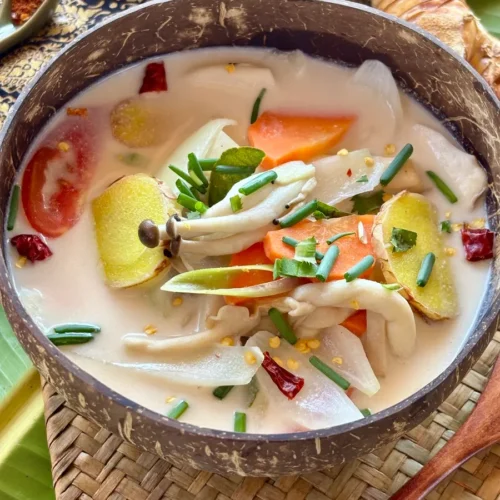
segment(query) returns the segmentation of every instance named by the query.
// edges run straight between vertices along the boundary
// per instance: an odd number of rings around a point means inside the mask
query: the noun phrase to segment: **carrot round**
[[[368,255],[373,255],[373,251],[369,236],[367,244],[362,243],[358,237],[358,223],[362,221],[366,235],[371,235],[374,215],[353,215],[345,217],[315,221],[304,220],[291,227],[267,233],[264,239],[264,250],[266,255],[272,262],[280,258],[294,258],[295,249],[281,241],[284,236],[288,236],[300,241],[314,236],[318,243],[317,250],[325,254],[329,246],[325,241],[336,234],[346,232],[354,232],[354,235],[342,237],[334,243],[339,247],[340,253],[338,258],[330,272],[327,281],[344,279],[344,273],[363,258]],[[370,276],[371,268],[360,276],[364,278]]]
[[[248,138],[251,145],[264,151],[266,155],[260,167],[269,169],[286,162],[296,160],[309,161],[319,155],[325,154],[340,141],[354,120],[352,117],[339,117],[297,116],[270,112],[266,111],[260,115],[258,119],[248,128]]]
[[[237,266],[263,264],[273,264],[265,255],[263,243],[259,242],[244,250],[236,254],[232,255],[229,266]],[[236,276],[231,284],[231,288],[240,288],[252,286],[273,281],[272,273],[264,271],[250,271],[250,272]],[[226,296],[225,299],[226,303],[235,305],[253,300],[246,297]]]
[[[360,337],[366,332],[367,326],[367,315],[366,310],[359,310],[344,320],[340,325],[344,327],[357,336]]]

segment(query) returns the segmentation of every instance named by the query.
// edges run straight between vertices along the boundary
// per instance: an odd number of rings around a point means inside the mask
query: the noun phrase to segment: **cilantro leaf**
[[[449,220],[443,220],[445,221],[441,221],[440,226],[441,232],[445,232],[450,233],[452,232],[451,223]]]
[[[390,241],[393,246],[393,252],[405,252],[407,251],[416,245],[417,237],[417,233],[412,231],[400,228],[393,227]]]
[[[356,195],[350,199],[354,202],[353,208],[353,212],[362,215],[377,212],[383,203],[383,199],[384,191],[378,191],[368,195]]]
[[[252,147],[245,146],[241,147],[237,147],[229,149],[223,152],[216,165],[221,165],[239,167],[244,167],[257,168],[260,164],[265,156],[265,154],[262,150]]]
[[[327,218],[336,218],[351,215],[350,213],[341,211],[334,206],[328,204],[320,201],[317,201],[317,211],[312,214],[316,219]],[[319,216],[318,212],[322,213],[324,217]]]
[[[358,183],[364,183],[368,182],[368,177],[367,175],[363,175],[355,181]]]

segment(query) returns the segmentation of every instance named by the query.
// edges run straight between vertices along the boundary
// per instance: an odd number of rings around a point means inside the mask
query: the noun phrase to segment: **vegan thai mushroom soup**
[[[113,74],[76,97],[54,117],[32,147],[12,195],[8,226],[12,273],[20,298],[36,322],[70,359],[116,391],[162,414],[201,426],[244,432],[291,432],[329,427],[361,418],[402,401],[440,374],[453,360],[467,336],[483,294],[493,247],[493,233],[486,228],[483,196],[488,182],[475,157],[464,152],[437,120],[399,90],[387,66],[370,60],[352,70],[294,52],[285,54],[266,50],[229,48],[189,51],[142,63]]]

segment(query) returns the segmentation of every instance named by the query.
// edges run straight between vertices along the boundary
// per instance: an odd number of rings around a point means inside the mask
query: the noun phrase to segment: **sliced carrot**
[[[236,254],[232,255],[229,266],[237,266],[263,264],[273,264],[267,257],[264,251],[263,243],[259,242],[246,249]],[[252,286],[273,281],[273,274],[265,271],[250,271],[250,272],[236,276],[231,284],[231,288],[240,288]],[[245,297],[226,296],[225,300],[227,304],[240,304],[253,300]]]
[[[295,160],[310,161],[316,156],[326,153],[339,142],[355,119],[351,117],[333,117],[299,116],[275,113],[266,111],[260,115],[258,119],[248,128],[248,138],[251,145],[264,151],[266,156],[260,166],[265,169],[269,169],[286,162]]]
[[[304,220],[291,227],[267,233],[264,239],[264,249],[267,256],[272,262],[280,258],[294,258],[294,248],[282,242],[283,236],[288,236],[300,241],[314,236],[318,243],[317,249],[324,254],[330,246],[325,241],[338,233],[353,232],[356,234],[341,238],[334,243],[340,250],[339,256],[328,277],[327,281],[343,279],[345,272],[367,255],[373,255],[373,251],[369,236],[367,244],[362,243],[358,236],[358,223],[362,221],[366,235],[371,235],[374,215],[352,215],[345,217],[315,221]],[[371,268],[360,276],[364,278],[370,276]]]
[[[344,327],[357,336],[360,337],[366,332],[367,326],[367,315],[366,310],[358,310],[341,323],[340,325]]]

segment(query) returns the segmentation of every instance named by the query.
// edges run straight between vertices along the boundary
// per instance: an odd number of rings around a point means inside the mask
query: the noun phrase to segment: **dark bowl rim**
[[[218,430],[181,422],[166,417],[131,400],[110,388],[74,363],[60,350],[49,341],[24,308],[12,284],[11,275],[3,250],[4,259],[0,259],[0,271],[6,271],[9,282],[9,295],[14,297],[12,304],[16,316],[23,319],[38,343],[66,370],[74,375],[82,383],[90,387],[128,410],[138,413],[144,418],[155,421],[178,430],[182,434],[189,434],[202,437],[227,439],[239,442],[265,441],[267,443],[280,443],[294,441],[317,440],[323,438],[331,438],[370,425],[384,421],[391,423],[398,414],[418,401],[423,401],[428,394],[433,392],[469,357],[480,340],[487,334],[494,321],[499,319],[500,305],[500,298],[498,294],[492,299],[493,305],[482,317],[475,319],[476,325],[470,332],[458,354],[446,369],[430,382],[416,392],[400,402],[366,418],[332,427],[295,433],[257,434]],[[366,12],[372,15],[384,18],[390,22],[404,27],[421,38],[427,39],[467,69],[482,86],[484,93],[484,99],[488,96],[500,111],[500,101],[485,80],[467,61],[433,35],[410,23],[379,10],[365,5],[345,0],[288,0],[297,3],[322,3],[336,5]],[[25,99],[45,73],[60,56],[71,50],[88,36],[121,18],[158,4],[169,3],[171,0],[155,0],[132,7],[108,17],[78,36],[59,51],[23,89],[11,108],[0,133],[0,147],[4,141],[11,123]],[[8,238],[4,238],[4,251],[6,243]],[[192,50],[199,50],[205,47],[200,47]],[[98,423],[105,427],[107,423]],[[487,292],[485,288],[483,298]]]

